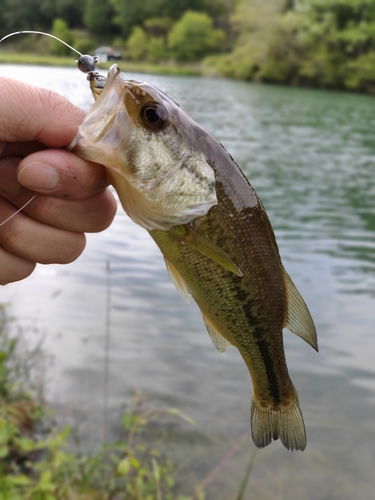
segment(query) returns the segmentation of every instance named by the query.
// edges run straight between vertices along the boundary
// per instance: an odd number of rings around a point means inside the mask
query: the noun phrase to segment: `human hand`
[[[31,274],[37,263],[68,263],[76,259],[82,252],[85,246],[85,232],[98,232],[108,227],[112,221],[116,211],[116,201],[109,190],[104,167],[79,158],[71,152],[61,149],[72,141],[84,116],[84,112],[56,93],[5,78],[0,78],[0,224],[21,207],[37,193],[35,199],[21,212],[0,227],[0,284],[5,284],[22,279]]]

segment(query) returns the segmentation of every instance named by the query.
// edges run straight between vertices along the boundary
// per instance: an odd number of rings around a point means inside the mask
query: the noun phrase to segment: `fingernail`
[[[58,170],[51,166],[40,162],[33,162],[23,167],[18,176],[18,180],[23,186],[33,190],[49,191],[54,190],[59,186],[60,178]]]

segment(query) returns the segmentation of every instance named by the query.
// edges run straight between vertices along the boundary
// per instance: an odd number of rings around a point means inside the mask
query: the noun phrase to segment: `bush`
[[[168,45],[178,60],[194,61],[200,59],[211,52],[219,50],[225,39],[225,35],[222,30],[214,29],[212,19],[205,13],[191,11],[187,11],[177,23],[173,27],[169,33],[168,38]]]
[[[136,26],[133,30],[127,42],[127,54],[129,58],[135,61],[138,61],[144,58],[146,54],[148,46],[148,41],[147,36],[144,30],[140,26]]]
[[[70,45],[74,45],[74,39],[72,33],[67,24],[64,20],[60,18],[56,18],[53,23],[52,32],[53,35]],[[61,56],[67,55],[70,53],[70,49],[65,45],[59,41],[51,38],[50,45],[51,53]]]
[[[76,40],[74,46],[74,48],[83,54],[88,54],[93,55],[94,52],[97,46],[97,44],[90,38],[81,38],[83,39]]]
[[[155,63],[169,58],[169,54],[167,49],[165,43],[164,39],[160,37],[151,37],[148,42],[148,46],[147,50],[146,59],[151,62]]]

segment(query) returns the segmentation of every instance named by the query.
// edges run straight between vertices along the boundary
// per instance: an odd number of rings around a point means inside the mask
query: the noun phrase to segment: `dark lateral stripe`
[[[271,395],[273,401],[276,405],[281,402],[281,398],[278,384],[278,380],[274,366],[273,360],[270,354],[268,346],[268,342],[263,339],[264,338],[259,338],[255,335],[257,345],[263,361],[266,371],[268,384],[268,388]]]
[[[264,331],[259,327],[254,327],[257,321],[257,319],[251,314],[251,300],[241,306],[242,307],[248,322],[248,324],[252,329],[252,334],[255,340],[264,365],[265,367],[269,392],[273,401],[277,406],[281,401],[281,397],[278,384],[278,380],[275,369],[273,359],[269,350],[269,344],[264,337]]]

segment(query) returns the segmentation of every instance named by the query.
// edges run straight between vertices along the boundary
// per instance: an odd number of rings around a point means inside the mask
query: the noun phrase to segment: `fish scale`
[[[286,327],[318,350],[315,327],[307,307],[282,264],[274,234],[263,206],[249,182],[226,149],[197,124],[171,99],[147,83],[124,79],[115,65],[110,68],[104,90],[94,92],[95,104],[87,115],[71,145],[71,150],[83,158],[104,164],[108,177],[118,194],[124,209],[135,222],[147,229],[163,254],[170,276],[183,298],[193,297],[201,311],[208,332],[217,349],[222,352],[231,345],[236,346],[247,366],[253,382],[253,393],[251,407],[252,440],[260,448],[279,438],[286,448],[302,450],[307,446],[305,428],[296,390],[290,380],[285,358],[282,329]]]
[[[238,212],[231,206],[231,213],[235,214],[228,225],[223,214],[229,212],[226,205],[232,205],[225,192],[217,183],[218,204],[209,211],[207,215],[192,223],[194,229],[218,245],[227,252],[245,275],[241,278],[223,269],[206,257],[174,238],[174,230],[167,232],[152,231],[151,234],[163,253],[179,271],[189,290],[205,317],[215,329],[233,345],[238,348],[248,367],[254,384],[254,391],[260,404],[275,407],[295,397],[296,392],[290,380],[285,360],[282,336],[282,330],[286,316],[286,302],[282,273],[276,272],[281,265],[276,243],[269,233],[264,232],[265,214],[260,206],[245,209],[252,212],[245,217],[244,211]],[[264,275],[268,275],[267,283],[264,282]],[[171,252],[172,245],[176,245],[175,249]]]

